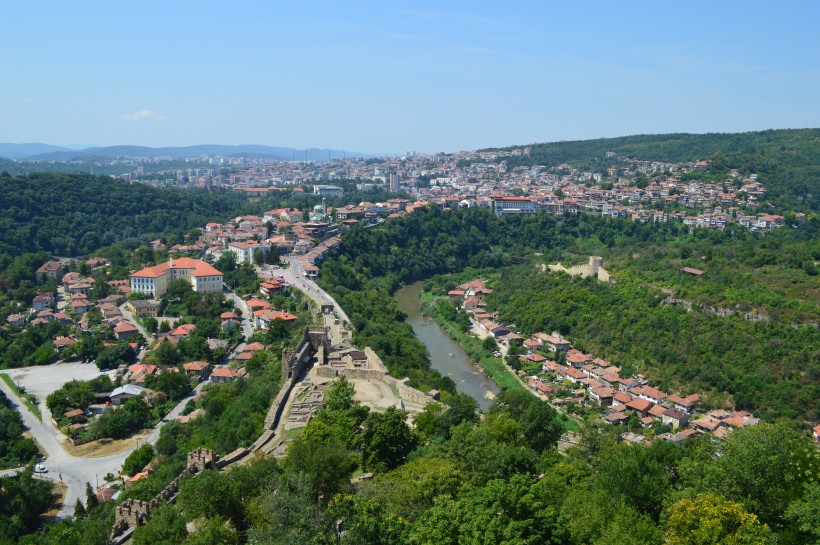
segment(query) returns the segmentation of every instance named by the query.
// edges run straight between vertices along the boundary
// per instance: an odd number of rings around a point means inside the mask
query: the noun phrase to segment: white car
[[[34,470],[33,468],[34,473],[47,473],[48,469],[43,465],[39,463],[35,465]]]

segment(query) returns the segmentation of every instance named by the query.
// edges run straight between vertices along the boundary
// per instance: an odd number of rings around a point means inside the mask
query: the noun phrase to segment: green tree
[[[547,402],[535,399],[526,410],[520,420],[523,434],[528,444],[539,454],[546,450],[555,448],[563,432],[563,428],[559,422],[557,412]]]
[[[494,338],[489,334],[482,342],[482,348],[487,351],[494,352],[498,350],[498,346]]]
[[[733,432],[720,450],[717,459],[707,467],[702,481],[698,485],[699,491],[719,490],[727,499],[741,503],[747,510],[758,515],[761,521],[776,529],[782,525],[784,513],[791,502],[800,497],[803,492],[803,486],[814,476],[820,474],[820,456],[808,438],[783,424],[762,424]]]
[[[99,505],[99,501],[90,484],[87,481],[86,486],[86,507],[88,512],[90,512]]]
[[[693,499],[682,499],[669,507],[665,541],[670,545],[768,545],[776,542],[768,526],[759,522],[757,516],[744,511],[742,505],[727,500],[715,494],[702,494]]]
[[[197,525],[196,530],[190,534],[184,543],[187,545],[238,545],[242,543],[241,536],[237,530],[230,525],[230,523],[220,516],[216,516],[208,519]]]
[[[75,505],[74,513],[74,517],[80,519],[85,518],[86,514],[86,510],[81,500],[78,499]]]
[[[373,412],[369,413],[365,421],[361,441],[362,466],[364,470],[377,472],[394,469],[406,461],[407,457],[416,447],[418,443],[418,438],[405,421],[405,414],[399,411],[394,407],[390,407],[383,413]]]
[[[162,392],[166,394],[171,401],[178,401],[186,397],[191,390],[191,386],[188,378],[185,373],[174,371],[164,371],[159,374],[151,383],[149,387]]]
[[[452,428],[457,425],[466,422],[478,422],[478,403],[472,398],[460,392],[459,391],[445,400],[446,409],[439,420],[440,429],[439,434],[447,436]]]
[[[128,343],[123,342],[103,349],[97,353],[96,364],[101,370],[114,369],[123,364],[129,364],[134,361],[136,355],[133,349]]]
[[[186,522],[184,518],[177,515],[175,506],[172,504],[165,504],[151,511],[151,518],[145,525],[137,527],[133,535],[133,541],[134,545],[176,545],[184,542],[187,535]]]
[[[167,341],[163,341],[152,351],[151,356],[157,365],[166,366],[174,366],[181,362],[181,358],[177,349],[174,345]]]
[[[315,486],[307,474],[296,472],[273,477],[259,499],[258,508],[254,509],[252,516],[252,525],[248,533],[250,542],[264,544],[299,545],[312,542],[322,543],[330,540],[330,525],[321,506],[316,500]]]
[[[143,318],[142,322],[145,330],[152,333],[156,333],[158,327],[158,323],[157,319],[150,316]]]
[[[451,545],[466,543],[511,543],[521,544],[562,543],[563,530],[558,523],[558,513],[553,509],[544,507],[538,497],[539,491],[526,476],[518,475],[508,481],[493,480],[481,487],[472,490],[455,501],[442,496],[437,499],[434,506],[423,514],[413,525],[409,533],[409,544],[424,544],[431,543]]]
[[[792,502],[789,506],[786,512],[786,518],[796,526],[798,531],[808,537],[820,542],[820,483],[816,482],[805,484],[802,497]]]
[[[192,519],[213,516],[217,514],[231,521],[235,526],[244,522],[244,508],[239,483],[234,477],[233,472],[220,472],[216,470],[206,470],[192,479],[187,479],[181,482],[178,502],[181,509]]]
[[[433,505],[436,497],[445,496],[454,499],[464,483],[464,477],[453,462],[439,458],[422,457],[412,460],[392,471],[377,475],[370,483],[363,485],[362,494],[386,506],[391,513],[395,513],[412,522]]]
[[[402,535],[407,525],[406,521],[385,509],[383,505],[375,501],[355,495],[342,494],[335,496],[328,507],[328,517],[333,520],[342,544],[357,545],[399,545],[403,543]]]
[[[146,444],[139,447],[129,454],[123,463],[123,472],[129,476],[133,476],[142,471],[144,467],[150,463],[154,456],[154,449],[150,444]]]
[[[348,482],[356,464],[353,456],[351,456],[343,443],[337,439],[330,437],[325,440],[320,440],[311,438],[305,439],[299,438],[288,447],[287,455],[282,464],[287,475],[302,474],[306,478],[314,497],[322,497],[327,501],[337,492],[344,488]]]
[[[94,393],[91,385],[87,382],[76,380],[72,380],[50,394],[46,397],[46,404],[55,419],[59,420],[66,411],[73,409],[85,409],[94,399]]]

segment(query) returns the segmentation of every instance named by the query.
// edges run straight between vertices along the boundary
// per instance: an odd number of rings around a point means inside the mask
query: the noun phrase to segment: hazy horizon
[[[237,145],[250,142],[272,146],[347,150],[364,153],[443,152],[544,142],[644,134],[729,132],[820,126],[815,90],[820,82],[820,41],[813,38],[820,5],[805,0],[774,11],[769,3],[610,4],[546,5],[537,2],[436,4],[424,1],[400,6],[364,1],[345,3],[315,2],[310,7],[247,1],[230,5],[206,1],[191,7],[176,3],[144,2],[139,9],[94,1],[82,11],[63,3],[7,5],[4,15],[12,23],[0,37],[6,87],[0,92],[0,141],[77,146],[76,142],[92,142],[98,147],[125,145],[184,147],[204,142]]]

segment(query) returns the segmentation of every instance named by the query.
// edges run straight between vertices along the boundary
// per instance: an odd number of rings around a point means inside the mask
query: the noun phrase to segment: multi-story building
[[[502,196],[493,196],[492,199],[493,210],[497,216],[508,214],[522,214],[535,213],[540,210],[540,205],[536,200],[524,197]]]
[[[241,264],[248,263],[253,264],[257,264],[256,255],[257,250],[263,254],[267,255],[270,251],[270,245],[250,240],[251,241],[239,242],[230,242],[227,249],[234,254],[236,258],[236,263]]]
[[[166,293],[171,282],[177,279],[183,279],[191,283],[193,290],[200,293],[217,293],[222,291],[223,285],[223,274],[212,266],[202,261],[190,258],[177,258],[158,265],[140,270],[131,275],[130,280],[132,293],[138,293],[148,295],[154,298],[160,298]]]
[[[336,197],[342,199],[344,191],[342,187],[323,185],[313,185],[314,193],[322,197]]]

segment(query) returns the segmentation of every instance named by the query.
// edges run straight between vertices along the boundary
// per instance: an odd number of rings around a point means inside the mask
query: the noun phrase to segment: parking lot
[[[60,363],[44,366],[39,366],[2,370],[7,374],[18,384],[28,392],[34,394],[44,403],[47,396],[68,382],[75,379],[82,380],[90,380],[99,376],[99,370],[95,364],[72,363]]]

